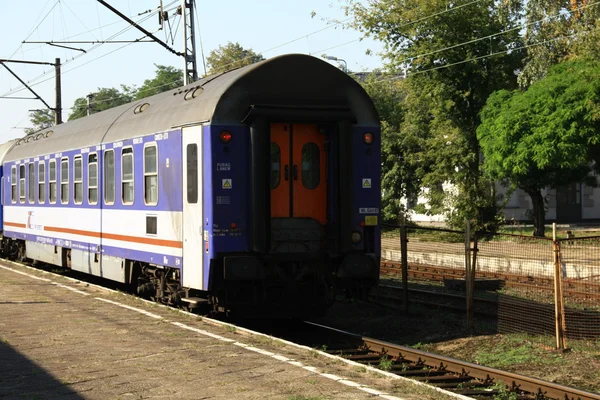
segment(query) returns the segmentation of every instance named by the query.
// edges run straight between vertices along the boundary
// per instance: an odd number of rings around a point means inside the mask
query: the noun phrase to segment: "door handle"
[[[289,179],[289,165],[285,165],[284,172],[284,177],[287,182]]]
[[[294,165],[293,168],[293,179],[296,180],[298,179],[298,169],[297,165]]]

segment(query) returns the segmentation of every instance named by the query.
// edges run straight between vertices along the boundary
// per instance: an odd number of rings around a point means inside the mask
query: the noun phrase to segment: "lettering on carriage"
[[[50,244],[50,245],[54,244],[54,239],[46,237],[38,236],[36,238],[36,242],[37,242],[45,244]]]
[[[34,161],[39,161],[40,159],[40,157],[34,157]]]
[[[83,154],[88,153],[90,152],[90,148],[83,148],[82,150],[81,148],[81,153]]]
[[[30,159],[28,158],[23,160],[25,161],[23,162],[27,163],[30,162]]]
[[[123,143],[124,142],[121,141],[113,143],[113,148],[116,148],[123,147]]]
[[[134,146],[135,144],[139,144],[143,143],[143,138],[134,138],[133,141]]]
[[[44,226],[40,224],[36,223],[35,211],[28,211],[27,228],[33,230],[44,230]]]
[[[231,169],[231,163],[227,162],[217,162],[217,171],[230,171]]]
[[[359,213],[362,214],[377,214],[379,213],[379,209],[377,208],[359,208]]]
[[[54,157],[57,158],[63,157],[62,156],[62,152],[58,153],[55,153]]]
[[[44,160],[49,160],[50,159],[50,155],[45,155],[44,158]]]

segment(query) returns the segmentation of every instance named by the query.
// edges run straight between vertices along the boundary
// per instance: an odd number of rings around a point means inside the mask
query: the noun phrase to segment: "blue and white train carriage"
[[[351,77],[320,59],[303,55],[286,55],[201,80],[194,84],[60,125],[23,138],[8,150],[3,162],[3,249],[11,254],[69,268],[131,285],[140,293],[170,304],[203,302],[216,310],[265,315],[307,315],[325,312],[339,289],[362,294],[377,282],[379,269],[380,145],[379,120],[371,99]]]

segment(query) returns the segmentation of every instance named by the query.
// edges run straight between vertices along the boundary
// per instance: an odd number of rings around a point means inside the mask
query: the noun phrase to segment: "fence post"
[[[564,307],[562,291],[562,274],[561,267],[560,246],[556,236],[556,223],[553,223],[553,250],[554,272],[554,289],[555,313],[556,348],[563,350],[566,348],[566,337],[565,333],[566,327],[564,316]]]
[[[470,229],[471,231],[470,221],[467,220],[465,230],[465,278],[466,300],[467,328],[471,329],[473,325],[472,311],[473,295],[472,279],[471,258],[471,248]]]
[[[406,226],[402,225],[400,228],[401,252],[402,279],[403,290],[403,294],[404,312],[408,314],[408,264],[407,249],[408,243]]]

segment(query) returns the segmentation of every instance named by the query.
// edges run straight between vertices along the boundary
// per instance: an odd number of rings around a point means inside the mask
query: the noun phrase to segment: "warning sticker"
[[[376,216],[366,216],[365,219],[365,225],[368,226],[376,226],[378,223],[378,217]]]
[[[363,178],[362,181],[362,188],[371,188],[372,186],[372,182],[371,178]]]
[[[222,188],[225,189],[232,189],[232,179],[222,179]]]

